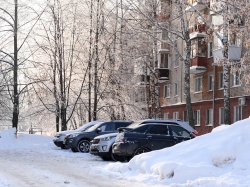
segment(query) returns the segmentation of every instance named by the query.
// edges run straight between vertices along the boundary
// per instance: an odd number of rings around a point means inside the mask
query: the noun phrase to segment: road
[[[122,174],[112,174],[108,172],[101,171],[101,168],[106,166],[109,163],[101,160],[89,154],[79,153],[74,153],[67,150],[62,150],[58,149],[52,150],[45,150],[41,149],[36,150],[22,149],[12,149],[8,150],[0,150],[0,186],[17,187],[52,187],[56,186],[65,187],[131,187],[148,187],[153,185],[143,184],[139,182],[128,180],[122,177]]]

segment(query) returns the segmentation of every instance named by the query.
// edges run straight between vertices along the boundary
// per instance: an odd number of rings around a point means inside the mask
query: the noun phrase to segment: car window
[[[148,129],[150,125],[144,125],[139,127],[138,127],[132,130],[131,132],[141,133],[145,133],[147,129]]]
[[[169,135],[167,125],[155,125],[151,126],[152,127],[148,130],[147,134],[158,134],[165,135]]]
[[[169,127],[171,128],[173,136],[178,136],[187,137],[191,137],[190,133],[186,130],[183,128],[179,126],[170,125]]]
[[[85,130],[85,132],[91,132],[96,130],[100,125],[101,124],[105,123],[103,122],[99,122],[101,123],[98,123]]]
[[[98,128],[101,128],[101,132],[108,131],[114,131],[115,130],[115,126],[114,122],[109,122],[105,123]]]
[[[116,130],[121,127],[126,127],[131,123],[127,122],[115,122],[115,130]]]

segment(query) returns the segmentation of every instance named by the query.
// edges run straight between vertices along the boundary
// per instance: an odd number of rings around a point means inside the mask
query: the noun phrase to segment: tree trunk
[[[17,13],[18,15],[18,0],[15,0],[15,11],[14,28],[14,68],[13,74],[14,72],[14,82],[13,103],[13,112],[12,127],[17,129],[16,130],[16,131],[18,130],[18,126],[19,108],[19,101],[18,84],[18,55],[17,38],[17,32],[18,28],[17,26],[18,18]]]

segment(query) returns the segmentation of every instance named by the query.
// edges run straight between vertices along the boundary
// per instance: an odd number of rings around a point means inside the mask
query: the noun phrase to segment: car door
[[[172,146],[173,144],[174,146],[174,140],[172,136],[170,135],[168,127],[166,124],[153,124],[149,130],[147,131],[146,135],[149,147],[152,150],[156,150]]]
[[[188,140],[192,138],[192,136],[189,131],[188,131],[182,127],[177,125],[169,125],[170,132],[173,137],[175,140],[175,144],[180,143],[180,142]]]

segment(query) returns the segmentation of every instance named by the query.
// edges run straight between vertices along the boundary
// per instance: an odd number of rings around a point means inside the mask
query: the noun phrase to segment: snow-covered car
[[[94,125],[103,121],[92,121],[90,122],[85,124],[78,128],[74,130],[70,130],[57,132],[54,139],[53,140],[54,144],[58,147],[62,147],[60,148],[64,149],[66,148],[64,144],[64,140],[66,136],[66,135],[78,132],[83,132]]]

